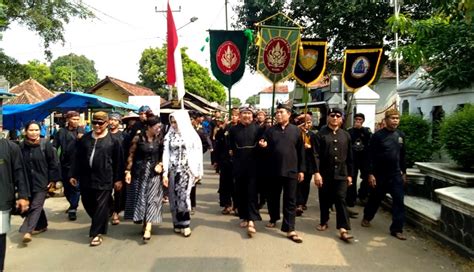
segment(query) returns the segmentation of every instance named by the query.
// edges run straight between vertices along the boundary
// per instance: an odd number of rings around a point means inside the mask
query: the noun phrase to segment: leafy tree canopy
[[[0,4],[0,32],[6,30],[12,22],[16,22],[21,25],[25,26],[30,30],[38,34],[43,41],[46,56],[51,59],[52,55],[49,50],[49,46],[54,43],[59,41],[64,42],[64,25],[69,23],[71,17],[77,17],[83,19],[94,17],[93,13],[80,1],[65,0],[57,1],[35,1],[13,0],[3,0]]]
[[[398,52],[404,59],[412,65],[417,66],[423,65],[427,67],[429,77],[433,86],[441,91],[449,87],[462,89],[470,86],[474,81],[474,33],[474,25],[472,22],[472,16],[474,12],[474,1],[451,0],[447,1],[435,1],[437,5],[437,12],[429,18],[423,19],[418,19],[414,18],[408,14],[401,14],[397,17],[393,16],[388,22],[393,31],[398,31],[402,37],[407,37],[411,42],[400,47]]]
[[[305,28],[302,33],[303,37],[328,39],[330,46],[328,52],[329,63],[327,71],[342,71],[342,64],[343,52],[346,47],[352,45],[384,45],[385,51],[390,51],[394,46],[394,35],[388,27],[386,21],[394,12],[388,1],[376,0],[356,0],[350,1],[328,0],[295,0],[291,1],[281,0],[255,0],[251,1],[244,1],[236,10],[238,17],[235,27],[255,29],[254,24],[280,11],[285,13]],[[400,11],[410,14],[413,18],[425,18],[434,11],[430,0],[405,0]],[[252,47],[249,53],[249,65],[255,70],[257,54],[256,47]],[[267,24],[280,24],[281,22],[269,20]],[[384,61],[389,58],[385,57]]]
[[[253,95],[247,98],[245,102],[253,106],[257,105],[258,103],[259,105],[259,96],[260,95],[257,94]]]
[[[0,51],[0,75],[4,75],[7,80],[9,81],[11,86],[17,85],[18,84],[24,80],[28,78],[28,74],[23,65],[19,63],[18,62],[17,60],[8,56],[1,50]]]
[[[38,60],[31,60],[26,64],[25,63],[24,68],[28,76],[29,77],[34,79],[44,86],[48,88],[49,88],[53,81],[51,72],[49,66],[46,65],[48,64],[42,63]]]
[[[240,99],[236,97],[232,97],[231,100],[232,107],[240,107],[241,103],[241,100]]]
[[[208,70],[190,58],[186,53],[186,48],[181,49],[182,58],[185,89],[190,92],[198,95],[212,102],[217,102],[221,104],[225,102],[226,96],[224,88],[218,81],[212,79]],[[150,88],[156,92],[159,96],[167,97],[168,91],[166,88],[166,76],[167,50],[166,43],[160,48],[148,48],[143,51],[139,64],[139,77],[141,81],[140,84]]]
[[[51,90],[62,91],[71,91],[71,77],[72,79],[72,91],[79,91],[83,92],[94,85],[98,82],[98,77],[97,72],[94,66],[94,61],[90,60],[83,55],[79,56],[71,53],[71,54],[59,57],[52,62],[50,68],[53,80],[50,86]]]

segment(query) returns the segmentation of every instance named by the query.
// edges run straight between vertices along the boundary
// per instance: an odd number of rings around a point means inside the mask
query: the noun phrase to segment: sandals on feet
[[[294,232],[290,232],[287,234],[287,238],[296,243],[302,243],[303,241],[303,240],[300,236],[299,237],[297,233],[293,231]]]
[[[399,232],[392,232],[391,235],[396,238],[400,240],[407,240],[406,236],[403,233]]]
[[[319,231],[324,231],[328,229],[329,228],[328,224],[320,224],[315,228]]]
[[[256,230],[255,226],[253,222],[251,224],[249,221],[247,228],[247,233],[250,238],[251,238],[256,234]]]
[[[101,245],[101,244],[103,240],[101,236],[97,236],[93,238],[90,243],[90,246],[97,246]]]
[[[265,227],[268,228],[275,228],[276,227],[276,223],[270,222],[266,224]]]
[[[243,221],[240,222],[239,225],[241,228],[246,228],[248,226],[248,222],[243,220]]]
[[[113,215],[111,224],[114,225],[118,225],[120,223],[120,219],[118,214],[114,213]]]
[[[341,231],[340,234],[340,238],[341,240],[346,242],[350,242],[350,240],[354,238],[352,235],[351,235],[346,231]]]

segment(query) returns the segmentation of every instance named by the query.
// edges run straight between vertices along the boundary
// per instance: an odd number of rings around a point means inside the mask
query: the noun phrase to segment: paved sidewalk
[[[154,226],[152,240],[147,244],[142,243],[140,226],[126,221],[117,226],[110,226],[109,233],[100,247],[89,247],[88,229],[90,220],[81,207],[78,214],[78,220],[74,222],[67,221],[65,210],[67,206],[65,198],[51,198],[46,201],[46,208],[49,221],[49,231],[33,237],[33,241],[27,245],[23,245],[21,241],[22,237],[17,231],[21,222],[19,216],[13,219],[13,231],[8,235],[6,271],[265,271],[469,271],[473,264],[428,238],[424,238],[414,231],[407,228],[408,241],[399,241],[389,235],[390,214],[381,210],[372,223],[372,228],[361,228],[359,219],[352,220],[354,242],[348,245],[338,239],[335,227],[335,214],[331,214],[330,229],[324,232],[315,231],[315,227],[319,219],[319,208],[316,202],[317,189],[312,185],[309,207],[302,217],[297,218],[296,229],[305,241],[301,244],[296,244],[285,238],[285,234],[276,229],[269,230],[264,227],[269,218],[266,209],[262,210],[263,221],[256,224],[257,234],[253,239],[248,238],[245,230],[238,227],[238,217],[221,215],[218,203],[218,176],[207,165],[203,182],[197,189],[198,208],[191,222],[193,232],[189,239],[173,232],[169,210],[167,204],[164,210],[164,222],[158,226]],[[358,212],[362,213],[362,207],[357,207]]]

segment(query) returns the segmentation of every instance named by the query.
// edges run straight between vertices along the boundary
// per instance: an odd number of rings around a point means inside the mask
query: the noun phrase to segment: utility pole
[[[225,2],[225,14],[226,28],[226,32],[228,29],[228,12],[227,10],[228,0],[224,0]]]

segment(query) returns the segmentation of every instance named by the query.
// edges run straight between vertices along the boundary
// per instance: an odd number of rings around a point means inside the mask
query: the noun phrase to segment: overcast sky
[[[133,83],[138,82],[138,62],[144,49],[152,47],[161,47],[166,40],[166,13],[155,12],[155,6],[158,11],[166,11],[166,0],[142,0],[136,1],[114,0],[83,0],[99,18],[92,20],[73,20],[65,28],[66,43],[52,45],[53,59],[71,52],[79,55],[83,55],[94,61],[100,79],[110,76]],[[181,12],[174,12],[174,18],[177,28],[184,27],[178,31],[181,45],[187,47],[189,56],[205,67],[210,67],[209,60],[209,44],[205,42],[209,29],[225,29],[225,0],[207,0],[203,1],[189,0],[170,0],[171,8],[178,11],[181,6]],[[6,54],[16,59],[21,63],[25,63],[29,60],[36,59],[46,63],[41,40],[33,32],[14,24],[4,34],[0,46]],[[232,97],[238,97],[244,102],[246,98],[272,84],[259,75],[251,75],[248,68],[243,79],[232,88]],[[232,29],[231,23],[235,18],[232,8],[237,4],[238,0],[228,0],[228,7],[229,29]],[[187,25],[191,17],[198,17],[198,20]],[[201,46],[205,46],[205,50],[201,52]]]

